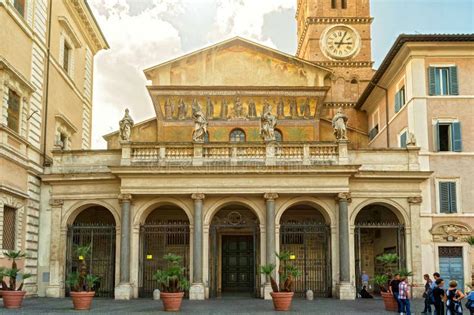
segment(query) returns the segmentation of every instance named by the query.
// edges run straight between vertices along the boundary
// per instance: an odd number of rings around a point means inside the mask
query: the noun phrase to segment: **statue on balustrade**
[[[192,114],[194,122],[194,130],[192,136],[194,142],[203,143],[204,143],[205,137],[207,133],[207,128],[208,122],[202,110],[201,106],[197,101],[195,98],[193,101],[192,110]]]
[[[248,108],[248,114],[249,118],[255,118],[257,116],[256,109],[256,105],[252,98],[251,100],[250,98]]]
[[[211,99],[209,95],[207,98],[207,100],[206,115],[208,119],[212,119],[214,115],[214,104],[213,104]]]
[[[179,100],[178,111],[178,118],[179,120],[183,120],[186,119],[187,107],[187,106],[182,98]]]
[[[221,105],[221,110],[220,117],[223,119],[227,119],[228,113],[228,104],[226,99],[223,99]]]
[[[233,113],[233,118],[244,118],[244,109],[240,99],[240,97],[236,97],[236,98],[234,102]]]
[[[131,137],[131,130],[134,124],[133,120],[129,114],[129,108],[125,109],[125,114],[124,116],[119,122],[120,137],[122,141],[130,141]]]
[[[283,119],[284,117],[284,102],[282,98],[280,98],[277,104],[277,118],[279,119]]]
[[[174,103],[168,98],[165,102],[165,119],[172,119],[174,115]]]
[[[261,120],[260,134],[264,141],[275,141],[275,134],[274,130],[277,122],[277,120],[276,116],[272,114],[272,107],[265,99],[266,105],[264,102],[264,112],[262,113]]]
[[[301,104],[300,111],[301,115],[306,119],[310,118],[311,113],[310,108],[310,101],[308,97],[302,105]]]
[[[298,115],[297,104],[296,99],[291,99],[290,102],[290,117],[294,119],[298,117]]]
[[[347,131],[346,127],[348,119],[347,115],[345,115],[342,109],[343,108],[339,108],[336,113],[332,120],[332,125],[334,129],[334,134],[337,140],[347,140]]]

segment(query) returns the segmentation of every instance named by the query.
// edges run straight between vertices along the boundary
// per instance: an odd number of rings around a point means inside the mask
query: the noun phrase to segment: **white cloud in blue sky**
[[[125,108],[129,107],[136,122],[152,117],[154,113],[145,85],[143,69],[183,54],[238,35],[291,54],[296,52],[296,32],[295,9],[297,0],[89,0],[90,5],[111,47],[109,50],[100,52],[95,60],[93,132],[93,148],[102,148],[106,145],[101,136],[115,130]],[[371,0],[371,12],[375,19],[372,25],[372,41],[373,57],[377,67],[397,36],[401,33],[474,33],[473,10],[473,0]]]

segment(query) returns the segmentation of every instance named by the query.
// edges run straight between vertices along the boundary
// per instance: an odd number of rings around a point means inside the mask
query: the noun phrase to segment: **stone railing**
[[[197,143],[122,143],[122,165],[133,165],[155,163],[160,165],[177,164],[187,164],[196,166],[217,164],[244,165],[245,163],[269,165],[296,164],[306,165],[321,164],[340,164],[341,158],[339,153],[343,145],[342,152],[347,152],[347,142],[331,143],[312,142],[302,143],[292,143],[288,142],[280,143],[250,143],[207,143],[203,144]]]

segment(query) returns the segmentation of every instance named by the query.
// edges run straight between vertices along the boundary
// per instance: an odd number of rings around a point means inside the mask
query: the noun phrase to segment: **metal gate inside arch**
[[[280,251],[289,251],[292,256],[291,258],[293,263],[303,273],[295,281],[295,293],[300,296],[304,296],[307,290],[312,290],[315,296],[328,297],[331,295],[330,235],[330,227],[324,223],[323,218],[303,217],[299,217],[298,212],[301,214],[305,212],[303,209],[299,211],[294,211],[284,214],[280,228]]]

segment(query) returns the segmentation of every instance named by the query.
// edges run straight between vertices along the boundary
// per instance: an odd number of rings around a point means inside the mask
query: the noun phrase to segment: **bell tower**
[[[371,24],[373,19],[370,15],[370,0],[298,0],[296,14],[298,43],[296,55],[300,58],[313,62],[332,69],[335,73],[331,79],[331,89],[328,94],[326,102],[355,102],[373,76],[371,48]]]

